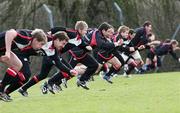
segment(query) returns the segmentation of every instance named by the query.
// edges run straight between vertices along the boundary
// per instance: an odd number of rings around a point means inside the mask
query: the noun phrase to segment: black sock
[[[11,84],[8,88],[7,87],[5,91],[7,95],[8,94],[9,94],[21,87],[23,84],[18,82],[18,83]]]
[[[7,75],[6,73],[1,83],[0,84],[0,92],[4,92],[4,88],[11,82],[13,78],[12,77]]]
[[[109,71],[106,75],[106,76],[110,76],[108,77],[112,76],[118,72],[119,72],[120,69],[116,69],[112,66]]]
[[[82,74],[79,80],[82,81],[88,81],[91,77],[92,75],[93,77],[94,72],[95,74],[96,68],[89,67],[91,68],[87,67],[86,72],[85,70],[84,74]]]
[[[10,68],[8,68],[1,83],[0,84],[0,92],[4,92],[4,88],[9,84],[15,82],[19,81],[18,80],[17,73],[13,70]]]
[[[64,77],[61,72],[60,72],[56,74],[48,80],[48,84],[52,84],[50,85],[54,84],[59,85],[63,82],[61,81]]]
[[[26,90],[34,85],[39,82],[38,76],[35,76],[23,86],[22,89],[26,91]]]
[[[134,65],[130,64],[128,66],[128,71],[127,69],[126,73],[128,76],[135,67]]]

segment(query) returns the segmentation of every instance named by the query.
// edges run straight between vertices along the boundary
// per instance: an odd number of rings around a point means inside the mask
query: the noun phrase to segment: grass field
[[[52,94],[42,95],[39,88],[42,82],[35,86],[29,89],[29,98],[23,97],[16,92],[12,94],[13,102],[5,103],[7,102],[0,101],[0,113],[180,113],[180,72],[175,72],[171,73],[149,74],[142,76],[137,75],[130,78],[118,77],[113,79],[114,84],[109,84],[104,81],[99,77],[95,77],[95,81],[89,83],[90,90],[88,91],[81,88],[77,88],[75,84],[75,79],[69,81],[67,89],[63,88],[63,91],[58,93],[54,95]]]

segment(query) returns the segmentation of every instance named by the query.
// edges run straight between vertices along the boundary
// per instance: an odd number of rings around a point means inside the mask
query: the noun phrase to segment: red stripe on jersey
[[[26,51],[33,48],[32,47],[30,44],[29,46],[22,48],[21,51]]]
[[[90,44],[90,46],[93,46],[91,47],[96,46],[97,46],[96,38],[96,34],[97,30],[93,32],[92,37]]]
[[[22,35],[18,33],[17,32],[17,37],[18,35],[21,39],[22,38],[29,40],[32,40],[32,38],[27,36]]]
[[[143,43],[141,41],[137,44],[138,45],[134,47],[138,47],[142,45]]]
[[[68,73],[61,71],[63,72],[61,72],[64,78],[70,79],[70,75],[69,77]]]
[[[78,30],[70,29],[65,30],[68,32],[72,32],[76,33],[77,31]]]
[[[87,54],[86,52],[83,56],[79,57],[78,57],[72,52],[74,51],[69,50],[69,54],[70,52],[72,56],[78,60],[80,60],[84,58]]]
[[[98,55],[102,58],[106,60],[108,60],[112,59],[113,55],[112,54],[107,58],[103,56],[103,55],[98,52]]]
[[[77,40],[81,40],[82,39],[80,35],[78,33],[77,38]]]

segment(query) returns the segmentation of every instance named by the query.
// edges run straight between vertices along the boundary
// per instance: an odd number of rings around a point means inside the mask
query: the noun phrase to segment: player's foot
[[[7,94],[9,100],[12,101],[13,100],[9,94]]]
[[[80,86],[85,89],[88,90],[90,89],[88,88],[85,81],[82,81],[78,80],[77,83],[78,88]]]
[[[65,78],[61,80],[64,87],[67,88],[68,86],[67,87],[67,82],[66,78]]]
[[[53,90],[54,92],[58,92],[62,91],[62,89],[60,85],[53,84]]]
[[[24,90],[21,88],[17,91],[23,96],[26,97],[28,97],[28,92]]]
[[[54,90],[53,89],[53,83],[52,85],[48,83],[47,82],[47,87],[49,91],[53,94],[55,94]]]
[[[0,99],[6,102],[9,102],[13,100],[5,93],[0,92]]]
[[[99,75],[103,80],[103,78],[108,72],[101,71],[100,73],[99,71]]]
[[[48,92],[47,82],[46,82],[41,86],[41,90],[42,94],[47,94]]]
[[[109,76],[105,76],[102,78],[108,82],[108,83],[112,84],[114,82],[112,82],[110,77]]]

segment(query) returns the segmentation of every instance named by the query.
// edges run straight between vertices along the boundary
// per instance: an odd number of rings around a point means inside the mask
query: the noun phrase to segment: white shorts
[[[131,56],[136,60],[142,60],[142,58],[138,50],[134,51],[136,52],[131,53]]]
[[[123,53],[119,54],[121,55],[125,63],[128,59],[130,57],[128,56]]]

